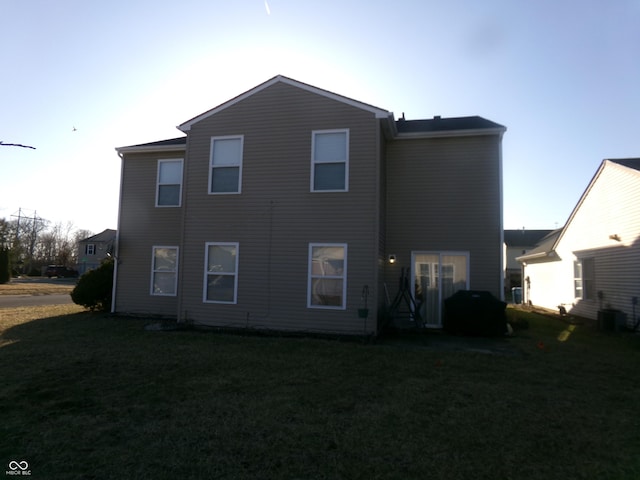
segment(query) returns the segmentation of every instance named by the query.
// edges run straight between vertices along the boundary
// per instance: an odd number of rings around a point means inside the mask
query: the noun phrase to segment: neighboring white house
[[[564,227],[543,239],[537,248],[517,258],[523,265],[524,285],[524,301],[533,305],[556,310],[561,306],[569,313],[587,318],[596,319],[599,311],[614,309],[625,313],[627,326],[633,326],[640,313],[638,302],[640,295],[640,158],[604,160],[574,209]]]

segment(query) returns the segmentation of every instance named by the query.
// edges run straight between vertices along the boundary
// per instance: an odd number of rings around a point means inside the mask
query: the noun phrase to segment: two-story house
[[[122,161],[118,246],[112,311],[120,313],[170,316],[182,322],[221,327],[355,334],[378,334],[391,298],[396,294],[401,270],[409,272],[411,294],[420,299],[421,318],[426,326],[440,326],[442,300],[459,289],[487,290],[501,298],[503,288],[502,231],[501,142],[505,127],[479,117],[395,120],[391,112],[280,75],[178,126],[187,136],[153,143],[117,148]],[[366,300],[368,313],[361,313]]]
[[[116,231],[111,229],[105,229],[104,231],[81,240],[78,243],[78,249],[77,256],[78,260],[77,269],[81,275],[88,271],[97,268],[107,256],[115,254],[115,249]]]

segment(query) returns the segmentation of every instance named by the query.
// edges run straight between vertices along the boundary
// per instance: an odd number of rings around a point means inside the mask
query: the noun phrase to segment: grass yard
[[[518,354],[502,355],[428,348],[429,339],[414,344],[387,342],[372,344],[302,338],[249,337],[191,331],[155,332],[143,330],[145,321],[83,312],[77,305],[24,309],[0,309],[0,462],[28,462],[32,478],[61,479],[480,479],[639,479],[640,475],[640,337],[629,334],[605,335],[585,326],[569,326],[557,320],[522,312],[509,313],[529,322],[528,330],[517,330],[514,338],[505,340]]]

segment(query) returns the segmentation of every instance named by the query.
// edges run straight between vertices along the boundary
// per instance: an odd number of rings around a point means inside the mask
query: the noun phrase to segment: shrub
[[[114,264],[113,259],[108,259],[103,262],[100,267],[89,271],[81,276],[76,286],[71,293],[71,297],[74,303],[81,305],[93,311],[108,311],[111,306]]]
[[[0,284],[6,283],[10,281],[11,275],[9,260],[9,250],[5,247],[0,247]]]

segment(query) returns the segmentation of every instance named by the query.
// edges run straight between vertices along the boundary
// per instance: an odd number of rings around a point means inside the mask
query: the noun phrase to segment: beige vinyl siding
[[[362,286],[367,283],[375,296],[375,262],[378,246],[376,184],[378,180],[377,121],[373,114],[284,84],[276,84],[193,125],[189,133],[189,163],[186,173],[186,200],[185,245],[182,251],[183,283],[180,311],[182,318],[197,323],[220,326],[361,333],[364,327],[357,314]],[[343,311],[307,309],[308,243],[346,243],[348,247],[347,309]],[[310,179],[312,131],[329,129],[349,129],[349,192],[310,192]],[[211,305],[202,303],[204,253],[206,242],[239,242],[237,305]],[[244,135],[242,186],[240,195],[207,195],[208,168],[211,136]]]
[[[168,153],[135,153],[125,154],[123,162],[121,200],[117,261],[118,270],[115,311],[119,313],[146,314],[177,317],[177,297],[155,296],[150,294],[152,246],[179,246],[182,207],[168,208],[155,207],[158,158],[182,158],[175,152]]]
[[[397,255],[397,263],[386,269],[386,280],[392,299],[396,291],[401,267],[411,267],[411,251],[451,251],[470,252],[470,288],[474,290],[488,290],[499,299],[502,274],[501,263],[502,251],[501,230],[500,155],[500,136],[493,135],[420,139],[400,139],[390,142],[387,147],[387,218],[386,251]]]

